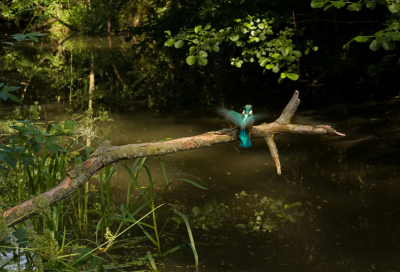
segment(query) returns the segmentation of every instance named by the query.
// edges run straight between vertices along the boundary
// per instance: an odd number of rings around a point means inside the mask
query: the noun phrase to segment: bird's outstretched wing
[[[260,113],[262,114],[256,114],[249,116],[249,117],[243,125],[242,127],[245,128],[249,127],[248,126],[263,120],[267,118],[269,116],[266,114]]]
[[[243,126],[242,115],[239,113],[232,110],[230,110],[223,108],[221,108],[217,110],[217,113],[224,118],[228,120],[238,126],[241,127]]]

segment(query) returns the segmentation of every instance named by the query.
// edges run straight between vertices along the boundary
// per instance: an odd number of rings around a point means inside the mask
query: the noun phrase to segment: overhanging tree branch
[[[209,132],[199,135],[160,142],[155,142],[135,144],[131,144],[120,146],[111,146],[111,142],[105,141],[91,156],[86,162],[67,172],[67,177],[59,184],[55,187],[41,194],[40,197],[44,198],[51,205],[56,203],[74,193],[82,186],[98,171],[104,167],[113,163],[123,160],[154,156],[160,156],[187,150],[196,149],[238,140],[238,129],[235,128]],[[298,98],[299,94],[296,90],[293,96],[279,118],[274,122],[253,127],[251,138],[261,138],[265,139],[277,169],[279,175],[281,171],[278,152],[272,136],[276,133],[286,133],[310,135],[345,136],[327,125],[314,126],[290,124],[290,121],[294,114],[300,102]],[[8,226],[18,223],[28,218],[36,213],[35,208],[35,199],[33,198],[22,203],[5,211],[3,215]]]

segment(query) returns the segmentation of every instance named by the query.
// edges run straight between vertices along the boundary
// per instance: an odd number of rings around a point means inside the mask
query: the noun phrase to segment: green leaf
[[[97,262],[98,262],[98,258],[94,256],[91,256],[90,260],[90,264],[93,269],[96,268]]]
[[[34,42],[39,42],[39,39],[33,34],[35,33],[27,33],[26,36],[31,40],[36,41]]]
[[[372,41],[369,47],[372,51],[377,51],[381,45],[381,42],[378,42],[376,38],[375,40]]]
[[[346,4],[345,2],[339,1],[333,1],[331,2],[334,7],[338,9],[339,9],[345,6]]]
[[[295,57],[299,58],[303,55],[302,54],[299,50],[296,50],[292,51],[292,53]]]
[[[189,56],[186,58],[186,61],[188,65],[192,65],[195,64],[196,60],[196,56],[191,56],[193,55]]]
[[[320,1],[314,0],[312,1],[311,2],[311,7],[314,8],[320,8],[324,6],[325,4],[325,3]]]
[[[345,4],[347,3],[340,1],[332,1],[332,5],[336,8],[339,9],[347,5]]]
[[[392,39],[396,41],[400,40],[400,32],[393,32],[389,33],[386,33],[391,36]]]
[[[382,42],[382,46],[385,50],[390,51],[388,50],[393,50],[395,47],[395,43],[393,41],[390,41],[386,42]]]
[[[237,41],[236,42],[236,46],[240,47],[244,46],[244,42],[239,40]]]
[[[174,45],[175,41],[175,39],[168,39],[164,44],[164,46],[170,47],[170,46]]]
[[[205,66],[207,65],[208,60],[205,58],[201,56],[197,56],[197,61],[200,65]]]
[[[400,4],[395,2],[393,3],[392,4],[388,6],[389,11],[393,13],[398,13],[400,10]]]
[[[13,37],[11,38],[13,38],[19,42],[24,40],[26,39],[26,35],[20,34],[15,34],[11,36]]]
[[[323,10],[325,11],[332,7],[334,5],[331,4],[326,6],[325,6]]]
[[[318,51],[318,47],[317,46],[313,46],[315,47],[312,47],[313,52],[314,51]]]
[[[214,44],[211,46],[211,50],[215,52],[219,52],[220,49],[218,45]]]
[[[57,154],[60,151],[64,149],[58,145],[58,144],[54,142],[49,142],[51,143],[46,143],[46,147],[52,152]]]
[[[197,47],[195,46],[191,46],[189,50],[189,54],[191,55],[196,51]]]
[[[291,203],[290,207],[295,207],[300,206],[303,204],[300,202],[296,202],[292,204]]]
[[[262,41],[266,39],[266,36],[262,33],[260,33],[258,37],[260,41],[261,40]]]
[[[272,70],[274,73],[278,73],[280,69],[279,66],[278,67],[277,65],[273,67]]]
[[[260,58],[258,62],[259,62],[260,66],[265,67],[268,62],[267,58],[263,57],[261,58]]]
[[[271,69],[276,66],[273,64],[269,64],[264,67],[267,69]]]
[[[179,49],[180,48],[184,45],[184,41],[182,40],[177,40],[174,44],[175,48]]]
[[[281,73],[280,78],[284,79],[285,78],[287,77],[287,74],[285,73]]]
[[[360,3],[353,3],[349,5],[348,4],[347,10],[352,11],[360,11],[362,7],[362,4]]]
[[[288,73],[286,74],[288,78],[294,81],[296,81],[299,77],[299,75],[295,73]]]
[[[192,213],[196,215],[202,214],[200,213],[202,212],[201,209],[199,207],[195,207],[192,209]]]
[[[62,127],[58,124],[56,122],[55,124],[51,124],[51,125],[54,129],[55,131],[59,133],[63,133]]]
[[[370,2],[366,4],[366,7],[371,10],[374,10],[376,6],[375,2]]]
[[[171,31],[168,30],[163,32],[165,33],[169,36],[171,36]]]
[[[199,25],[195,27],[194,30],[196,34],[203,28],[201,27],[203,26]]]
[[[276,59],[280,57],[280,54],[278,53],[276,53],[272,55],[273,56],[271,57]]]
[[[8,93],[4,92],[0,92],[0,98],[4,100],[5,102],[8,98]]]
[[[258,28],[261,29],[265,29],[265,24],[261,23],[259,25],[258,23]]]
[[[27,154],[22,154],[24,155],[20,155],[20,159],[22,160],[24,166],[25,166],[29,165],[34,167],[36,166],[34,162],[34,158],[36,158],[32,156]]]
[[[207,58],[208,54],[206,51],[201,50],[199,53],[199,57],[200,56],[204,58]]]
[[[368,41],[368,38],[363,36],[357,36],[356,38],[355,36],[355,41],[360,42],[360,43]]]
[[[7,85],[3,87],[2,91],[9,92],[11,92],[19,89],[22,87],[14,86],[9,86]]]
[[[237,41],[239,39],[239,35],[234,35],[230,37],[230,40],[233,41]]]
[[[200,47],[204,50],[210,50],[210,46],[208,42],[202,42]]]
[[[178,39],[182,39],[186,38],[187,35],[186,32],[182,31],[180,32],[176,35],[177,40]]]
[[[9,98],[15,102],[22,104],[22,103],[15,95],[8,93],[7,94],[8,98]]]
[[[204,27],[204,30],[207,30],[211,28],[211,26],[212,25],[208,24]]]

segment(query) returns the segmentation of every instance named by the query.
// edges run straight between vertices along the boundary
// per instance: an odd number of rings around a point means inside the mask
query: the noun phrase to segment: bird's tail
[[[250,138],[248,134],[247,128],[243,130],[240,130],[239,132],[240,146],[244,148],[247,148],[251,146],[251,143]]]

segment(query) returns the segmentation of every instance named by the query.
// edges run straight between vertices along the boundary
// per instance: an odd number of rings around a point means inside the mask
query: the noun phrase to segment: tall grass
[[[0,251],[6,248],[20,256],[24,256],[31,262],[37,262],[42,259],[47,267],[52,269],[77,271],[76,267],[85,265],[88,261],[93,268],[100,268],[107,260],[98,256],[114,248],[121,243],[129,243],[129,239],[117,240],[120,236],[133,226],[137,226],[141,231],[146,239],[157,248],[158,255],[165,255],[170,254],[188,245],[193,253],[197,267],[199,260],[189,219],[186,215],[178,211],[171,211],[166,220],[160,222],[160,214],[166,193],[177,180],[171,181],[168,177],[163,161],[158,157],[158,161],[161,167],[165,184],[157,187],[161,187],[159,198],[155,187],[156,183],[149,168],[146,164],[146,158],[141,158],[134,161],[130,168],[125,164],[121,164],[129,176],[125,203],[120,206],[118,211],[112,210],[111,189],[112,178],[120,164],[117,163],[106,167],[99,172],[99,197],[91,197],[85,185],[68,199],[60,202],[50,208],[44,204],[40,208],[39,215],[31,217],[31,224],[25,222],[21,223],[15,228],[13,233],[17,240],[14,246],[10,246],[11,240],[7,238],[0,242]],[[16,205],[57,185],[59,181],[64,179],[67,169],[83,162],[83,158],[72,151],[73,142],[62,146],[66,139],[58,136],[72,127],[69,122],[64,127],[53,125],[49,126],[44,133],[28,122],[23,122],[13,128],[18,131],[18,135],[11,137],[7,145],[1,145],[0,159],[8,164],[9,168],[1,167],[0,172],[0,177],[5,194],[2,198],[9,206]],[[162,237],[168,223],[174,214],[181,217],[186,226],[189,241],[169,249],[163,247]],[[93,210],[94,202],[92,198],[99,201],[98,217],[92,217],[89,211]],[[51,247],[48,242],[62,246],[56,253],[41,249],[45,247]],[[139,175],[144,169],[147,186],[141,187],[138,181]],[[153,270],[157,269],[152,253],[148,251],[147,255],[149,263]],[[189,179],[178,179],[204,190],[209,189]],[[74,246],[83,243],[87,245],[85,249],[78,249]],[[30,225],[34,228],[34,235],[26,232]],[[89,156],[89,150],[86,146],[85,150],[86,160]],[[91,236],[91,230],[94,224],[95,230],[95,236]],[[31,258],[27,251],[32,252],[37,258]],[[0,269],[7,264],[0,264]],[[8,193],[14,190],[15,194]],[[37,248],[31,248],[34,244]]]

